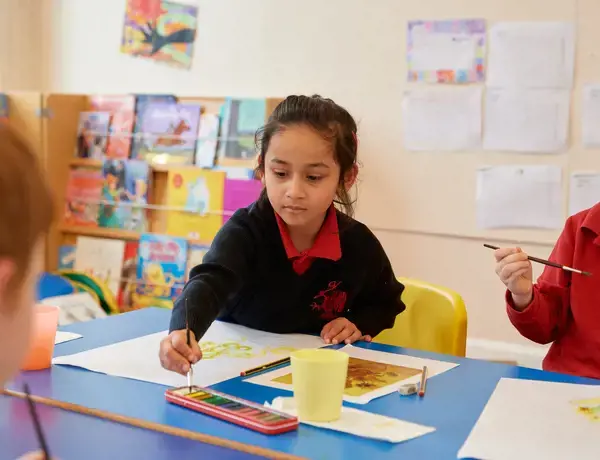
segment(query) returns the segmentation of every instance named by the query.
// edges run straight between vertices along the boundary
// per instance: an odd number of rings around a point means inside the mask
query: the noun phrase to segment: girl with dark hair
[[[169,336],[161,342],[160,359],[164,368],[183,374],[203,356],[197,342],[216,318],[269,332],[320,334],[325,343],[352,343],[358,340],[369,341],[383,330],[393,326],[396,316],[406,308],[399,297],[405,287],[397,281],[389,261],[379,241],[367,227],[352,218],[353,204],[349,192],[357,177],[357,125],[349,113],[331,100],[317,96],[289,96],[277,106],[266,124],[256,135],[259,157],[257,173],[265,185],[260,198],[249,207],[238,210],[216,236],[202,263],[191,270],[189,279],[172,312]],[[189,306],[188,322],[194,338],[188,348],[186,341],[186,301]],[[336,210],[336,203],[344,212]]]

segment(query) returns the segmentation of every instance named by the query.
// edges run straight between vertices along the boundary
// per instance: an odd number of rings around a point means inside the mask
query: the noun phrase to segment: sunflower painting
[[[194,6],[163,0],[127,0],[123,34],[121,45],[121,52],[129,55],[151,59],[181,68],[190,69],[192,64],[193,48],[196,35],[198,9]]]
[[[418,369],[350,357],[349,362],[345,391],[345,395],[355,397],[363,396],[368,393],[399,382],[423,372]],[[292,385],[292,374],[290,373],[280,377],[274,378],[273,381],[279,383],[288,385]]]

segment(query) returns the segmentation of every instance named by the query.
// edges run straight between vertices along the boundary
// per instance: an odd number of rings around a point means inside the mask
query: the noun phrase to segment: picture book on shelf
[[[130,159],[143,159],[141,153],[143,142],[143,131],[142,126],[144,117],[143,115],[149,103],[160,103],[173,104],[177,103],[177,98],[175,95],[163,94],[139,94],[135,96],[136,100],[135,113],[135,120],[131,150]]]
[[[106,154],[106,149],[108,138],[109,128],[111,121],[111,116],[110,112],[80,112],[77,141],[75,156],[81,158],[86,158],[98,160],[102,159]]]
[[[98,225],[97,218],[99,210],[103,184],[104,179],[101,171],[94,168],[74,167],[69,170],[69,174],[65,199],[65,207],[63,220],[66,225],[97,227]]]
[[[231,179],[240,179],[247,180],[255,178],[255,172],[254,168],[243,167],[227,166],[216,165],[213,169],[218,171],[222,171],[226,173],[226,178]]]
[[[109,136],[106,148],[106,158],[127,159],[130,153],[132,140],[133,125],[135,116],[135,97],[132,95],[94,95],[90,97],[90,107],[91,111],[100,112],[109,112],[111,115],[111,122],[109,128]]]
[[[151,177],[151,172],[149,164],[145,161],[139,160],[129,160],[125,162],[125,192],[127,200],[131,203],[126,214],[127,217],[124,223],[124,229],[142,232],[147,231],[147,214],[148,192],[148,187]]]
[[[142,234],[139,243],[139,255],[137,271],[137,285],[134,303],[140,307],[147,306],[156,306],[171,307],[174,299],[181,294],[185,282],[187,261],[187,253],[188,245],[187,240],[164,235],[150,234]]]
[[[211,247],[207,245],[191,244],[189,248],[187,263],[186,281],[189,280],[190,272],[195,266],[202,264],[205,255]]]
[[[139,160],[114,160],[106,159],[103,164],[103,182],[101,202],[98,214],[98,223],[100,227],[123,229],[142,232],[146,230],[147,226],[146,210],[148,186],[150,175],[150,169],[147,162]]]
[[[142,137],[142,145],[139,153],[141,157],[154,164],[184,164],[189,165],[193,164],[200,120],[201,108],[200,104],[186,103],[161,103],[151,102],[146,105],[141,117],[138,135]]]
[[[195,163],[196,167],[211,168],[214,166],[216,159],[220,121],[219,115],[215,114],[206,113],[201,115],[200,120],[200,125],[198,134],[198,138],[196,146]]]
[[[260,180],[229,179],[225,179],[224,188],[224,205],[223,224],[228,221],[233,213],[237,210],[248,206],[259,198],[263,186]]]
[[[74,268],[76,252],[76,245],[62,245],[59,247],[58,264],[58,270],[71,270]]]
[[[79,236],[76,244],[74,269],[93,276],[106,283],[114,296],[117,297],[119,290],[119,279],[122,269],[124,254],[125,242],[121,240],[102,238]]]
[[[169,207],[182,209],[169,211],[166,218],[166,233],[170,235],[197,240],[203,243],[210,243],[222,225],[222,214],[223,206],[225,173],[218,171],[195,168],[171,168],[168,174],[167,180],[166,203]]]
[[[117,301],[121,312],[125,312],[133,310],[137,308],[134,302],[137,282],[137,276],[139,241],[129,241],[125,243],[123,262],[121,272],[119,289]]]
[[[0,93],[0,122],[7,122],[9,118],[9,104],[8,97],[5,93]]]
[[[221,132],[218,150],[218,164],[225,166],[240,166],[254,169],[256,163],[255,140],[255,133],[265,123],[266,115],[266,99],[237,99],[227,98],[222,107],[221,120]]]

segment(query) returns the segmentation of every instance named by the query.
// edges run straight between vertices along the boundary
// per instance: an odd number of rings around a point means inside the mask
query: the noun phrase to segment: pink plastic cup
[[[32,321],[32,328],[29,349],[20,370],[27,371],[40,370],[50,368],[52,359],[58,322],[59,310],[57,307],[42,305],[35,305]]]

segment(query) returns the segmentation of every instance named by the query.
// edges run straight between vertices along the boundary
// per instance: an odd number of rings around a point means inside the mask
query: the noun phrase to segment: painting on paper
[[[127,0],[126,10],[121,48],[121,52],[134,56],[147,58],[181,68],[190,69],[192,64],[194,42],[196,37],[198,7],[170,1],[160,0]]]
[[[407,57],[408,81],[418,81],[432,83],[463,83],[484,82],[485,74],[486,25],[484,19],[458,19],[456,20],[446,20],[428,21],[418,20],[408,22]]]
[[[591,399],[587,399],[574,401],[571,403],[575,405],[576,412],[586,417],[591,421],[596,422],[600,422],[600,398],[593,398]]]
[[[345,395],[357,397],[399,382],[421,373],[420,369],[413,368],[350,357],[349,359],[348,372],[345,389]],[[288,385],[292,385],[292,374],[290,373],[280,377],[274,378],[273,381],[279,383]]]

